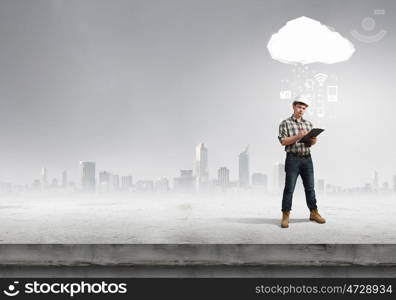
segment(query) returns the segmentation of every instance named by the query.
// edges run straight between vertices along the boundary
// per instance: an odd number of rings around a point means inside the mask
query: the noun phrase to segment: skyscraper
[[[323,179],[319,179],[318,182],[318,193],[324,193],[325,191],[325,181]]]
[[[99,173],[99,184],[106,184],[108,185],[110,181],[110,179],[111,173],[106,171],[102,171],[100,172]]]
[[[119,190],[120,186],[120,182],[119,175],[115,174],[114,173],[111,177],[112,186],[112,190],[116,191]]]
[[[67,172],[65,169],[62,173],[62,187],[65,188],[69,185],[68,184]]]
[[[120,188],[120,175],[114,174],[111,177],[111,187],[113,191],[118,191]]]
[[[218,184],[222,187],[227,187],[229,184],[229,169],[225,167],[222,167],[218,169]]]
[[[91,192],[95,191],[95,187],[96,183],[95,178],[95,162],[81,161],[80,160],[81,176],[81,186],[83,191],[87,191]]]
[[[111,178],[112,174],[109,172],[105,171],[101,171],[100,173],[99,171],[99,187],[98,187],[100,192],[109,192],[110,190],[110,186]]]
[[[285,170],[284,172],[285,165],[281,163],[278,162],[274,164],[273,169],[273,185],[272,185],[274,194],[275,193],[278,193],[283,191],[283,189],[285,178]]]
[[[249,149],[248,145],[245,150],[241,153],[239,155],[239,186],[242,187],[248,187],[250,183],[250,177],[249,158]]]
[[[208,150],[205,146],[204,143],[201,143],[196,146],[195,161],[195,176],[197,181],[198,187],[199,188],[200,187],[202,183],[207,183],[209,179],[208,160]]]
[[[41,185],[43,189],[46,189],[47,188],[49,184],[48,179],[48,172],[47,168],[43,167],[41,170]]]
[[[379,189],[379,179],[378,172],[376,171],[374,172],[373,187],[375,191],[378,191]]]

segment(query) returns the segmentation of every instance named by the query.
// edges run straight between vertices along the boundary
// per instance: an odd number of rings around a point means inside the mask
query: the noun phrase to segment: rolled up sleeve
[[[286,124],[285,122],[281,122],[279,126],[279,131],[278,138],[280,143],[282,143],[282,141],[286,136],[287,138],[287,131]]]

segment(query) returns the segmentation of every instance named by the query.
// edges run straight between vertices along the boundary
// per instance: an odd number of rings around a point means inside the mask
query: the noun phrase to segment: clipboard
[[[315,137],[319,135],[320,133],[324,131],[324,129],[318,128],[313,128],[301,139],[297,142],[308,143],[309,143],[311,137]]]

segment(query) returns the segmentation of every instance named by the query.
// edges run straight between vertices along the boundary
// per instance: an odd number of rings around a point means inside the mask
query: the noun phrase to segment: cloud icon
[[[348,60],[355,51],[354,45],[347,39],[341,36],[339,33],[315,20],[304,16],[288,21],[277,33],[272,35],[267,47],[270,54],[273,59],[287,64],[301,64],[320,63],[331,64]]]

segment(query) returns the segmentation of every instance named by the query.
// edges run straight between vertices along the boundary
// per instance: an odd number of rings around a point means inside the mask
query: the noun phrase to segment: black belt
[[[312,155],[308,154],[305,155],[291,152],[287,152],[287,155],[290,155],[301,158],[310,158],[311,156]]]

